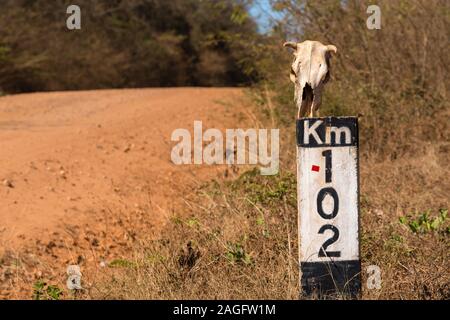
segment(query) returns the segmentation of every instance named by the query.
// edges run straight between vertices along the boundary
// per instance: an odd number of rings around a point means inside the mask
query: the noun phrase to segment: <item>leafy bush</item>
[[[23,92],[43,90],[70,90],[104,88],[161,86],[183,86],[194,85],[209,86],[218,85],[223,86],[249,83],[253,76],[243,71],[243,64],[252,62],[245,59],[246,53],[237,39],[257,38],[256,25],[247,12],[245,1],[220,0],[216,1],[176,0],[167,1],[159,0],[97,1],[81,0],[76,2],[81,9],[81,30],[70,31],[66,27],[66,8],[72,3],[68,1],[49,2],[44,0],[28,1],[7,1],[3,1],[0,17],[0,91],[10,92]]]
[[[415,215],[403,216],[399,218],[400,223],[408,226],[413,233],[426,233],[434,231],[438,232],[441,231],[449,232],[449,226],[445,227],[448,223],[447,219],[448,213],[448,209],[440,209],[438,214],[435,218],[431,217],[431,209],[421,213],[416,213]]]
[[[45,282],[41,280],[38,280],[33,286],[33,299],[36,300],[58,300],[62,298],[63,292],[60,288],[54,285],[49,285]]]

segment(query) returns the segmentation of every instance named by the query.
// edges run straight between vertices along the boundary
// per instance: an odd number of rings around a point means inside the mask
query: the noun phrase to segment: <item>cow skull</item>
[[[321,104],[321,98],[325,84],[330,80],[330,65],[331,53],[337,53],[337,48],[333,45],[324,45],[317,41],[310,41],[308,40],[300,43],[292,42],[284,42],[284,46],[294,49],[294,60],[291,67],[290,79],[295,85],[295,99],[298,109],[298,118],[309,116],[312,117],[316,114],[319,115],[318,110]]]

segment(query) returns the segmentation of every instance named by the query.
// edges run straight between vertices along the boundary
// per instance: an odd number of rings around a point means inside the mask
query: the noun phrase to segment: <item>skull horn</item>
[[[288,47],[293,49],[296,50],[298,45],[296,42],[286,42],[283,45],[284,47]]]

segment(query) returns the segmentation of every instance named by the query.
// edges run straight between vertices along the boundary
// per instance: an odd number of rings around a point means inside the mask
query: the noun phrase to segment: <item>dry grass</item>
[[[294,176],[284,174],[280,177],[267,179],[259,177],[259,171],[250,171],[233,181],[227,182],[213,182],[200,188],[193,199],[185,199],[186,211],[179,216],[173,217],[160,238],[138,250],[133,260],[137,264],[119,273],[103,292],[113,292],[111,296],[117,298],[148,299],[267,299],[271,298],[292,299],[298,296],[297,281],[298,277],[296,257],[296,230],[295,197],[293,193],[295,182]]]
[[[185,209],[171,219],[158,239],[139,246],[131,256],[112,271],[112,280],[101,285],[99,291],[91,292],[93,298],[146,299],[297,299],[299,295],[297,259],[297,212],[296,203],[295,152],[292,131],[282,130],[282,170],[278,176],[260,176],[258,170],[250,170],[223,181],[214,181],[199,187],[194,196],[185,199]],[[449,171],[447,164],[448,151],[445,143],[431,144],[425,141],[414,146],[424,151],[412,157],[407,153],[392,159],[371,156],[369,141],[364,137],[361,149],[361,193],[363,288],[363,299],[446,299],[450,297],[450,280],[447,269],[449,260],[449,224],[448,219],[435,230],[424,230],[416,233],[405,223],[400,223],[400,218],[409,216],[410,221],[417,220],[421,213],[429,210],[430,220],[439,215],[439,209],[448,209]],[[380,290],[369,290],[366,286],[366,267],[370,265],[380,266],[382,273],[382,286]],[[404,144],[399,140],[392,148],[398,149]]]
[[[449,27],[448,4],[441,0],[426,1],[414,0],[407,7],[403,1],[382,2],[383,30],[373,32],[365,28],[367,2],[363,1],[348,1],[344,8],[337,1],[303,2],[277,1],[291,12],[289,23],[299,28],[290,29],[288,24],[281,36],[294,35],[300,28],[302,38],[319,40],[337,45],[340,53],[333,61],[333,80],[327,87],[321,112],[325,115],[360,115],[361,219],[361,257],[363,265],[363,299],[450,299],[450,277],[448,269],[450,259],[449,220],[444,214],[449,208],[450,172],[448,161],[450,148],[449,105],[447,98],[449,58],[446,48]],[[252,171],[237,176],[231,181],[214,181],[198,189],[196,196],[185,200],[187,205],[166,227],[160,239],[136,249],[133,267],[120,268],[96,297],[141,299],[222,298],[298,299],[297,218],[295,178],[295,110],[288,76],[291,57],[278,46],[284,40],[275,34],[268,45],[252,47],[261,49],[253,54],[260,61],[259,68],[267,73],[264,84],[251,92],[258,118],[269,127],[274,123],[281,128],[281,171],[278,176],[262,177]],[[370,290],[366,287],[366,268],[369,264],[379,266],[382,273],[382,288]]]

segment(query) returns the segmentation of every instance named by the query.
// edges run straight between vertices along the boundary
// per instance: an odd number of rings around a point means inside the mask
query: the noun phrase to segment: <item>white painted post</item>
[[[358,158],[358,122],[356,117],[328,117],[326,118],[305,118],[297,120],[297,142],[298,150],[297,155],[299,230],[299,252],[302,295],[308,297],[328,298],[339,297],[343,295],[355,298],[360,296],[361,287],[360,270],[361,272],[359,241],[359,181]]]

